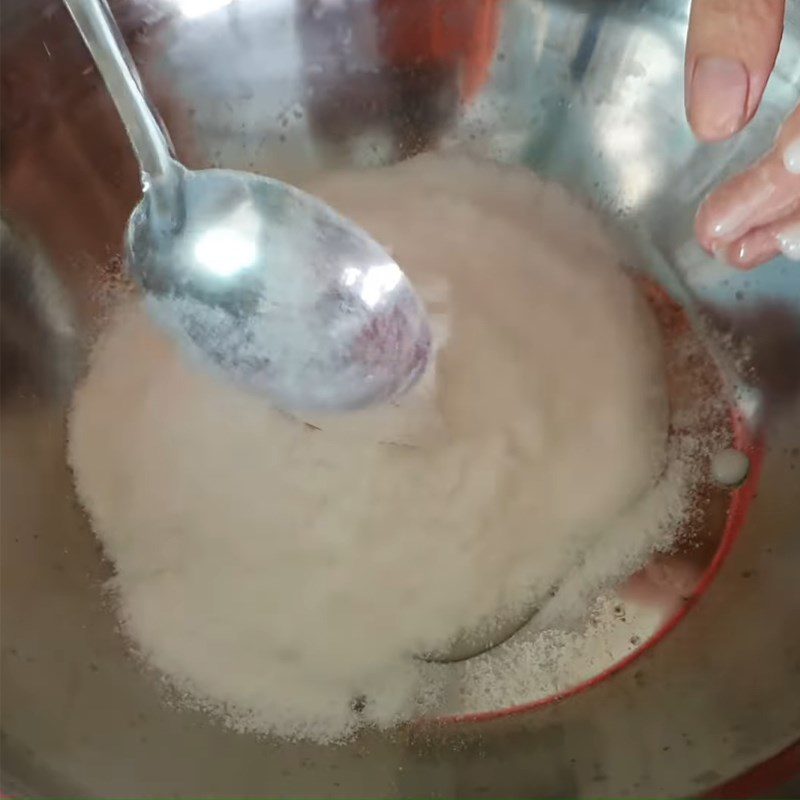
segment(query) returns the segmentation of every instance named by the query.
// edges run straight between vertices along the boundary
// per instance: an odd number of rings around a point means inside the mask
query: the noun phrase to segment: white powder
[[[414,655],[434,650],[494,615],[545,596],[557,584],[564,608],[586,607],[602,580],[638,566],[681,504],[685,487],[676,474],[649,492],[665,465],[666,395],[658,330],[596,221],[562,191],[527,172],[464,159],[424,156],[391,168],[330,176],[311,189],[387,244],[429,306],[437,337],[437,360],[418,388],[397,407],[301,422],[269,408],[262,400],[222,383],[184,359],[135,302],[122,305],[95,346],[88,375],[76,393],[70,420],[69,456],[79,494],[117,574],[113,583],[124,628],[143,658],[195,703],[223,712],[234,727],[330,741],[347,735],[364,722],[382,725],[449,707],[446,667],[425,664]],[[457,668],[476,704],[521,700],[519,668],[505,693],[501,675],[482,667],[489,654]],[[353,708],[358,697],[367,698],[362,712]],[[518,652],[513,663],[529,664]]]

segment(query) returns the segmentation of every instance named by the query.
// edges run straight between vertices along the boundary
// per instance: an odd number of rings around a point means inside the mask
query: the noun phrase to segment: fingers
[[[785,0],[693,0],[686,54],[686,84],[685,89],[687,116],[695,135],[703,141],[719,141],[727,138],[745,126],[756,112],[775,61],[783,32]]]
[[[785,123],[771,152],[751,168],[719,187],[702,205],[696,218],[696,231],[698,239],[703,247],[734,266],[748,269],[771,258],[781,252],[791,249],[785,240],[785,229],[795,223],[800,213],[800,108]]]
[[[800,260],[800,209],[775,222],[771,223],[748,233],[726,248],[724,255],[726,262],[741,269],[750,269],[763,263],[780,254],[784,255],[793,260]]]
[[[783,166],[778,155],[772,153],[753,167],[724,184],[711,195],[700,208],[696,223],[697,236],[702,246],[710,252],[718,252],[720,248],[728,246],[754,228],[771,223],[792,211],[800,198],[800,176],[789,173]]]

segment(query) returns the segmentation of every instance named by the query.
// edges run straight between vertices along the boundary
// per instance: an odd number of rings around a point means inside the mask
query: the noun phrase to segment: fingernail
[[[696,64],[691,82],[689,104],[689,116],[693,128],[700,138],[712,140],[726,138],[741,128],[745,118],[749,84],[749,76],[743,63],[735,59],[709,56],[700,58]]]
[[[745,233],[749,226],[753,215],[768,202],[776,190],[775,184],[766,180],[742,196],[734,199],[738,202],[730,203],[711,217],[710,223],[708,227],[714,239],[721,239],[729,241]]]
[[[787,171],[794,174],[800,174],[800,136],[788,143],[783,152],[783,163]]]
[[[752,255],[747,242],[744,241],[739,244],[738,248],[736,248],[734,260],[737,266],[741,266],[747,263],[751,259]]]
[[[787,258],[794,261],[800,261],[800,224],[794,224],[787,227],[777,234],[777,238],[781,252]]]

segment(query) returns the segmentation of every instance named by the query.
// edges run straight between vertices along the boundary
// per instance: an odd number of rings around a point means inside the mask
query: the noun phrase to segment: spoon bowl
[[[425,370],[430,347],[430,336],[423,307],[403,273],[379,244],[328,206],[308,194],[270,178],[228,170],[188,171],[176,163],[166,177],[150,183],[129,221],[126,237],[127,262],[144,291],[151,314],[202,362],[211,365],[247,389],[266,394],[275,405],[290,411],[346,411],[389,400],[407,390]]]

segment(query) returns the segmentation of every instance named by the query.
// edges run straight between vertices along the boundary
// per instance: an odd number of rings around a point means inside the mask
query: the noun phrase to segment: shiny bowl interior
[[[119,254],[123,226],[139,192],[137,171],[112,106],[62,5],[50,0],[8,0],[3,4],[2,226],[2,595],[3,789],[19,796],[481,796],[686,796],[700,794],[782,750],[800,737],[800,590],[800,269],[779,259],[751,274],[734,273],[703,254],[691,238],[694,209],[711,186],[765,150],[784,115],[800,100],[800,8],[791,6],[783,49],[759,115],[746,132],[724,145],[699,146],[684,121],[682,63],[688,4],[649,0],[452,0],[342,0],[134,0],[111,3],[183,160],[192,167],[221,166],[254,170],[292,181],[343,164],[382,164],[432,149],[456,148],[537,170],[588,199],[628,243],[633,266],[661,284],[696,325],[747,343],[750,361],[744,372],[717,353],[736,386],[740,416],[751,438],[764,443],[759,488],[712,586],[671,633],[628,666],[579,694],[518,714],[415,724],[389,733],[365,732],[347,746],[327,747],[237,735],[196,712],[166,705],[154,678],[129,658],[102,586],[110,574],[73,493],[64,455],[64,412],[113,288],[124,280]]]

